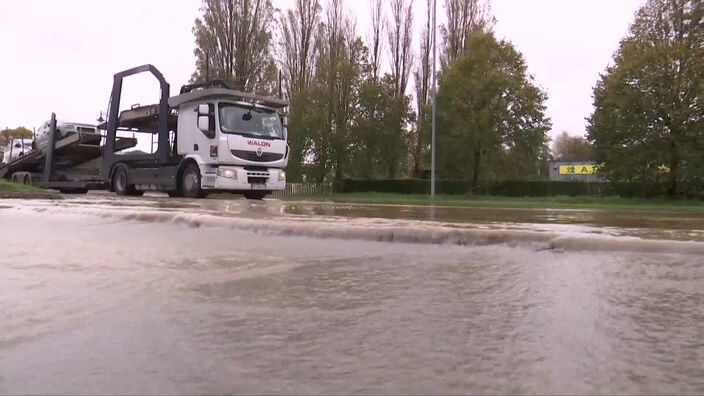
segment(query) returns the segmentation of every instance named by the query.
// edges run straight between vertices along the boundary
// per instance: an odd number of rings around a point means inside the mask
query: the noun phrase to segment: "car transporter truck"
[[[184,85],[178,95],[170,97],[170,87],[160,72],[152,65],[143,65],[115,74],[108,113],[107,121],[98,127],[105,131],[102,145],[86,144],[81,133],[58,139],[56,135],[56,117],[52,114],[49,143],[42,148],[38,148],[7,164],[0,165],[0,177],[62,191],[83,193],[90,189],[108,189],[120,195],[141,195],[146,191],[161,191],[173,196],[196,198],[205,197],[208,193],[221,191],[243,193],[248,199],[261,199],[272,191],[285,189],[285,168],[288,162],[287,123],[285,112],[289,102],[278,98],[263,96],[232,89],[223,81]],[[160,87],[160,99],[158,104],[143,106],[136,105],[119,112],[123,81],[126,77],[148,71],[158,80]],[[157,148],[150,153],[126,150],[136,146],[137,139],[119,136],[117,132],[146,133],[156,138]],[[91,172],[80,165],[100,158],[100,171]]]

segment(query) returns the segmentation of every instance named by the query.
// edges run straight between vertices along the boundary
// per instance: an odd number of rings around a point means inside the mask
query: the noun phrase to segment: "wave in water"
[[[193,227],[220,227],[269,235],[362,240],[384,242],[440,244],[467,246],[499,245],[516,246],[526,246],[540,250],[595,251],[626,251],[650,253],[666,253],[704,255],[704,242],[645,239],[635,237],[602,235],[580,232],[560,232],[540,230],[479,227],[475,226],[450,227],[429,222],[417,222],[400,220],[388,221],[378,219],[342,218],[317,218],[313,217],[295,218],[288,217],[259,219],[239,217],[228,217],[199,213],[186,213],[175,211],[158,211],[150,210],[130,211],[105,208],[100,210],[64,208],[54,207],[51,212],[63,212],[129,221],[178,224]]]

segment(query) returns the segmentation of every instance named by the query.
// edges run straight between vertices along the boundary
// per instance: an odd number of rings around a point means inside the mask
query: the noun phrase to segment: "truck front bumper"
[[[271,168],[264,171],[250,171],[238,166],[220,166],[215,173],[203,174],[201,184],[203,189],[239,191],[251,191],[255,190],[270,191],[284,190],[286,185],[284,173],[283,169]]]

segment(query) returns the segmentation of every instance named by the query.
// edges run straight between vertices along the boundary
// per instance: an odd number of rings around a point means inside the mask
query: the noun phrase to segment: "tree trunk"
[[[342,152],[338,150],[336,154],[335,165],[335,181],[337,182],[341,182],[343,176],[342,165]]]
[[[669,178],[669,185],[667,191],[667,195],[670,197],[675,197],[677,193],[677,177],[679,161],[679,157],[676,142],[673,141],[670,146],[670,158],[669,165],[670,169]]]
[[[479,181],[480,169],[481,149],[477,148],[474,153],[474,161],[472,173],[472,187],[473,191],[476,191],[478,187]]]

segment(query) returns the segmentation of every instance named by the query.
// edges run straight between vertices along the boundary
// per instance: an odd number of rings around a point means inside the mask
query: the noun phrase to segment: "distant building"
[[[593,161],[558,159],[551,162],[550,165],[549,179],[552,181],[571,181],[594,182],[602,182],[607,181],[601,176],[596,174],[597,163]]]

